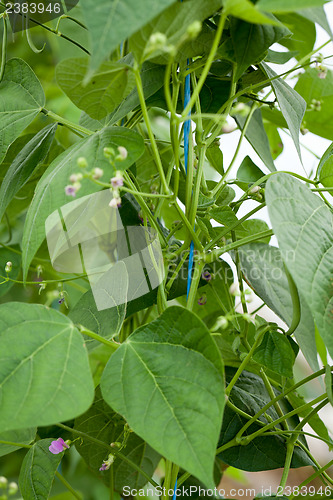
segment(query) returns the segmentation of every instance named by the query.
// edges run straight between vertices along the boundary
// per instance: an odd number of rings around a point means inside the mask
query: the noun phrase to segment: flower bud
[[[242,103],[238,102],[240,103],[237,103],[233,106],[232,111],[230,114],[233,116],[233,115],[237,114],[243,117],[247,117],[250,111],[250,109],[246,104]]]
[[[8,273],[10,273],[12,269],[12,262],[10,261],[9,260],[6,264],[5,268],[5,272]]]
[[[104,172],[101,168],[96,167],[96,168],[93,169],[92,174],[93,179],[97,180],[101,178],[103,176]]]
[[[10,482],[8,486],[8,494],[9,496],[14,495],[16,494],[18,490],[18,486],[16,482]]]
[[[167,38],[165,34],[158,32],[156,32],[151,35],[148,41],[146,49],[147,52],[153,52],[161,50],[167,48]]]
[[[83,169],[88,167],[88,163],[85,157],[80,157],[77,159],[77,163],[78,167],[83,168]]]
[[[8,482],[7,478],[3,476],[0,476],[0,489],[2,489],[7,488]]]
[[[117,147],[119,154],[116,158],[116,160],[121,161],[125,160],[127,158],[128,154],[128,152],[126,148],[122,146]]]
[[[109,204],[110,207],[113,208],[119,208],[121,205],[121,198],[119,197],[115,197],[117,198],[112,198],[112,199]]]
[[[190,38],[190,39],[194,39],[198,36],[201,31],[202,27],[202,23],[200,21],[196,20],[189,25],[187,29],[187,33]]]
[[[229,288],[229,293],[234,296],[238,294],[238,285],[235,283],[233,283]]]
[[[220,329],[226,329],[228,325],[228,319],[223,316],[219,316],[221,317],[218,317],[215,324],[214,325],[212,329],[212,331],[216,331]]]
[[[82,181],[83,175],[80,173],[75,173],[71,175],[69,179],[71,183],[79,182],[81,179]]]
[[[259,186],[255,186],[249,190],[249,194],[257,194],[259,191],[260,193],[261,187]]]
[[[103,150],[103,151],[105,158],[112,160],[114,160],[115,154],[115,150],[113,148],[109,147],[105,147]]]

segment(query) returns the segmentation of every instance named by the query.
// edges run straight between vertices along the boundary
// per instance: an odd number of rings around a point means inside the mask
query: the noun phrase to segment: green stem
[[[3,17],[3,34],[1,63],[0,72],[0,82],[2,81],[4,76],[6,63],[7,55],[7,15],[5,12],[2,17]]]
[[[206,62],[198,82],[196,86],[193,90],[192,95],[189,102],[182,113],[182,117],[187,117],[195,103],[198,97],[207,77],[211,66],[214,60],[216,52],[218,48],[219,44],[223,31],[225,23],[227,17],[223,10],[222,12],[218,26],[212,46]]]
[[[237,158],[244,138],[248,127],[254,112],[258,107],[258,105],[254,103],[251,108],[249,113],[248,114],[243,128],[241,132],[241,135],[239,140],[233,157],[230,164],[224,173],[221,179],[212,191],[212,195],[213,197],[218,194],[221,188],[223,188],[224,182],[233,166]]]
[[[169,189],[166,180],[161,160],[156,142],[152,129],[145,100],[140,71],[140,69],[136,63],[133,70],[135,77],[136,85],[143,116],[147,129],[149,138],[151,142],[151,145],[155,162],[161,181],[162,187],[165,193],[165,194],[169,194]]]
[[[260,374],[261,376],[267,391],[272,401],[275,397],[275,394],[271,384],[263,368],[260,369]],[[273,405],[276,411],[279,416],[284,418],[284,414],[278,402],[275,402],[274,405]],[[286,431],[290,429],[289,428],[286,418],[282,423],[283,426]]]
[[[82,497],[78,493],[63,476],[57,471],[56,470],[55,475],[62,483],[72,494],[76,499],[81,500],[82,500]]]
[[[165,460],[165,474],[163,486],[163,497],[162,495],[163,500],[169,500],[169,497],[168,492],[172,485],[171,483],[172,469],[173,463],[169,460]]]
[[[279,487],[283,490],[285,488],[289,474],[293,454],[295,445],[295,440],[297,439],[297,435],[292,437],[292,439],[287,441],[287,446],[285,462],[283,472],[280,483]]]
[[[72,122],[42,107],[41,112],[52,119],[71,129],[79,132],[89,136],[94,134],[95,133],[86,128]]]
[[[61,428],[79,436],[94,443],[99,446],[103,447],[114,455],[118,457],[129,465],[140,474],[142,474],[147,480],[147,481],[155,487],[159,486],[157,482],[156,482],[142,469],[125,455],[124,455],[119,451],[116,448],[112,447],[104,442],[97,439],[83,432],[76,429],[60,423],[56,426]]]
[[[271,327],[269,326],[264,328],[262,332],[259,333],[257,337],[250,350],[246,356],[243,360],[227,387],[225,392],[227,396],[229,396],[231,391],[238,379],[242,372],[250,361],[251,361],[253,353],[259,344],[260,344],[262,337],[266,331]]]
[[[116,351],[118,349],[119,345],[113,341],[110,341],[103,337],[91,331],[85,327],[81,325],[77,325],[80,332],[84,335],[86,335],[91,338],[112,348],[113,351]]]
[[[247,214],[237,221],[237,222],[230,226],[226,227],[224,231],[223,231],[217,236],[208,244],[206,245],[205,250],[206,251],[207,251],[214,247],[217,242],[231,231],[235,229],[250,217],[260,210],[264,207],[265,207],[265,203],[261,203],[261,204],[252,210]]]
[[[12,442],[10,441],[0,440],[0,444],[2,444],[12,446],[16,446],[16,447],[29,449],[33,446],[31,445],[27,445],[27,444]]]
[[[333,465],[333,461],[332,459],[329,463],[322,467],[313,474],[310,476],[299,485],[299,488],[301,488],[304,486],[305,486],[311,482],[319,476],[329,468]],[[291,495],[289,498],[289,500],[293,500],[293,499],[295,496],[296,495]],[[326,498],[327,498],[326,494],[325,497]],[[310,497],[313,498],[315,497]]]
[[[194,305],[195,300],[201,276],[202,270],[204,266],[204,262],[201,260],[196,260],[194,269],[193,270],[193,274],[190,289],[187,300],[187,304],[186,306],[188,310],[192,310]]]
[[[219,249],[217,249],[206,255],[201,253],[198,258],[203,258],[206,263],[211,263],[218,259],[221,255],[225,253],[252,242],[260,240],[268,237],[273,235],[275,233],[271,230],[268,230],[261,232],[251,236],[240,239],[233,243],[226,245]]]

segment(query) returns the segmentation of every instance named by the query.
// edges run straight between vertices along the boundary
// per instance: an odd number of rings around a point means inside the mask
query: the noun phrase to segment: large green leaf
[[[262,177],[264,177],[264,173],[260,170],[249,156],[246,156],[243,160],[237,172],[237,185],[245,191],[254,183]]]
[[[34,197],[28,211],[25,224],[22,244],[23,250],[22,258],[24,277],[26,277],[30,263],[45,237],[45,221],[52,212],[70,201],[65,192],[65,187],[69,182],[70,175],[78,171],[77,161],[78,157],[85,157],[91,170],[96,167],[104,169],[104,174],[101,180],[108,183],[113,174],[113,169],[103,153],[104,147],[113,147],[124,146],[128,152],[128,156],[123,162],[116,162],[116,170],[125,170],[135,162],[142,154],[144,150],[144,143],[142,137],[134,131],[121,127],[105,128],[86,138],[79,141],[69,148],[52,162],[38,183]],[[83,179],[81,188],[77,193],[77,198],[90,194],[101,189],[89,179]]]
[[[270,147],[268,139],[263,123],[261,111],[259,108],[253,114],[247,129],[245,136],[266,167],[272,172],[276,170],[273,159],[271,154]],[[239,115],[235,117],[237,123],[242,130],[246,120],[246,118]]]
[[[307,129],[311,132],[325,138],[332,140],[333,132],[333,71],[329,70],[328,71],[325,79],[319,79],[317,69],[313,68],[309,68],[305,72],[301,74],[297,83],[295,89],[305,100],[308,105],[308,109],[304,117]],[[311,107],[313,100],[319,101],[321,104],[321,109],[312,110]]]
[[[288,53],[296,51],[295,57],[299,60],[306,56],[306,55],[312,51],[316,40],[316,28],[313,20],[305,17],[296,13],[285,13],[277,16],[281,22],[288,26],[293,33],[292,37],[282,39],[279,43],[288,49]]]
[[[266,50],[272,45],[284,37],[292,33],[285,27],[283,25],[277,26],[261,24],[254,24],[237,19],[233,19],[230,23],[230,32],[231,36],[230,41],[232,45],[232,49],[237,67],[235,74],[235,78],[238,79],[251,64],[257,63],[264,58]]]
[[[229,448],[218,455],[224,462],[239,469],[254,472],[279,468],[284,466],[287,448],[285,439],[279,436],[274,435],[270,436],[259,436],[245,446],[240,445]],[[259,376],[244,370],[232,390],[229,397],[230,401],[239,409],[252,416],[265,406],[271,399],[262,380]],[[248,420],[226,405],[220,437],[219,447],[233,439]],[[313,464],[305,453],[298,445],[294,450],[291,467],[295,468]],[[267,424],[270,418],[275,420],[280,417],[272,405],[263,416],[259,417],[261,421]],[[279,403],[284,415],[293,409],[286,399],[281,399]],[[257,424],[252,424],[243,435],[246,436],[262,428]],[[300,420],[295,416],[287,420],[290,429],[294,429]],[[226,379],[230,381],[236,369],[226,367]],[[307,444],[302,437],[303,444]]]
[[[317,327],[331,355],[333,351],[333,339],[332,335],[333,317],[333,289],[332,285],[333,263],[333,237],[332,233],[333,217],[331,210],[327,207],[323,200],[313,193],[301,182],[286,174],[279,173],[268,181],[266,187],[266,200],[273,229],[278,241],[282,256],[295,282],[298,289],[308,304]]]
[[[301,159],[299,139],[300,128],[306,108],[306,103],[304,99],[281,78],[273,79],[271,83],[282,113],[288,125],[288,127],[294,142],[298,153]],[[269,78],[273,78],[277,76],[275,72],[270,67],[264,63],[261,64],[263,68]]]
[[[180,40],[185,35],[188,28],[194,21],[202,21],[209,17],[221,8],[221,0],[190,0],[183,3],[178,2],[173,4],[149,23],[145,25],[143,29],[137,32],[130,38],[129,43],[130,50],[138,61],[143,60],[143,54],[147,46],[150,36],[156,32],[165,34],[170,45],[178,45]],[[156,52],[150,55],[155,57],[157,63],[165,62],[166,64],[169,58],[162,53],[157,57]],[[190,57],[193,55],[187,53],[185,57]],[[186,18],[186,23],[183,22]]]
[[[75,420],[74,428],[92,437],[109,445],[114,442],[118,442],[122,443],[124,436],[124,427],[126,423],[124,419],[113,411],[102,398],[99,387],[97,387],[95,399],[91,408],[81,416]],[[131,432],[125,446],[121,451],[125,455],[133,462],[140,466],[151,478],[161,458],[161,456],[139,437],[135,433]],[[127,463],[117,458],[116,457],[113,467],[115,489],[121,493],[124,486],[129,486],[134,489],[142,488],[147,482],[146,478],[140,474]],[[105,447],[97,445],[87,439],[83,438],[80,442],[76,442],[76,448],[91,469],[97,471],[100,467],[103,461],[107,458],[108,452]],[[109,485],[110,475],[108,472],[102,472],[101,474],[104,481]]]
[[[36,442],[26,455],[23,461],[20,472],[19,481],[20,492],[25,500],[44,500],[48,498],[51,490],[55,474],[60,463],[64,453],[54,455],[48,449],[52,441],[52,438],[47,438]]]
[[[215,344],[207,328],[196,315],[182,308],[174,306],[169,308],[156,320],[140,328],[125,341],[112,356],[104,371],[101,381],[102,394],[107,403],[118,413],[124,416],[131,428],[161,454],[185,469],[202,481],[207,486],[214,484],[213,473],[216,446],[224,404],[224,396],[222,368],[222,360]]]
[[[94,119],[101,120],[115,109],[129,93],[135,85],[134,78],[131,73],[127,64],[120,62],[104,62],[88,84],[85,85],[83,82],[89,66],[90,58],[72,58],[61,61],[57,67],[56,72],[57,82],[62,89],[78,108],[84,111]]]
[[[100,0],[97,2],[94,0],[81,0],[81,6],[86,24],[90,33],[92,50],[91,69],[96,70],[100,65],[119,44],[144,26],[156,16],[173,3],[175,0],[142,0]]]
[[[25,444],[30,444],[34,440],[36,433],[36,428],[29,428],[25,429],[6,431],[0,433],[0,457],[1,457],[21,448],[20,446],[16,446],[8,444],[1,443],[1,441],[4,441]]]
[[[304,9],[310,7],[323,6],[328,0],[259,0],[256,6],[265,11],[278,12],[292,12],[299,9]]]
[[[15,58],[7,62],[4,76],[0,84],[0,164],[5,156],[9,146],[23,131],[39,113],[45,104],[45,98],[43,90],[39,81],[32,70],[25,61]]]
[[[52,144],[57,127],[57,124],[53,124],[46,127],[39,132],[27,143],[16,157],[8,169],[0,188],[0,221],[9,203],[17,193],[26,183],[31,177],[40,164],[46,157]]]
[[[54,424],[62,420],[68,420],[86,411],[93,399],[93,384],[88,362],[87,352],[83,345],[82,337],[69,319],[58,312],[40,305],[11,302],[0,306],[0,351],[1,355],[0,372],[0,427],[2,431]]]
[[[331,38],[333,36],[332,31],[328,22],[327,17],[325,11],[323,7],[312,7],[314,8],[309,8],[302,10],[299,11],[300,16],[301,15],[312,22],[314,22],[321,26],[328,34]]]
[[[242,269],[249,285],[253,288],[255,292],[279,317],[289,325],[291,324],[293,315],[292,301],[289,290],[288,281],[284,268],[282,256],[279,249],[262,243],[251,243],[239,249],[239,253]],[[295,332],[295,336],[300,347],[305,357],[314,371],[319,369],[317,357],[314,323],[309,309],[301,293],[301,318],[300,323]]]
[[[256,23],[261,24],[275,24],[275,22],[258,9],[250,0],[223,0],[224,9],[226,14],[242,19],[248,22]]]

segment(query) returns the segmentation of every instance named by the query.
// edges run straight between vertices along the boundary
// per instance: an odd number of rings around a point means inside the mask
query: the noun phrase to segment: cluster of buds
[[[118,146],[116,151],[111,147],[104,147],[103,151],[105,158],[109,160],[110,164],[115,167],[115,162],[121,162],[127,159],[128,155],[128,152],[126,148],[122,146]]]
[[[300,131],[302,135],[306,135],[309,131],[306,127],[306,123],[307,122],[303,121],[300,128]]]
[[[80,182],[83,178],[83,174],[81,173],[73,173],[69,178],[70,184],[65,187],[65,192],[67,196],[71,196],[75,197],[77,192],[81,187],[81,182]]]
[[[101,471],[109,470],[112,464],[114,463],[115,457],[116,456],[111,453],[107,456],[109,457],[105,460],[103,462],[100,468],[98,469]]]
[[[229,323],[227,317],[223,316],[219,316],[216,321],[212,328],[212,331],[217,331],[221,329],[224,330],[226,329]]]
[[[248,193],[249,195],[250,196],[256,200],[261,201],[263,197],[262,196],[263,191],[264,193],[264,189],[263,189],[259,186],[255,186],[251,188]]]
[[[151,34],[145,49],[143,56],[144,59],[146,59],[155,53],[161,52],[173,55],[177,49],[172,45],[168,44],[168,41],[166,35],[160,32],[156,32]]]
[[[120,171],[116,171],[116,175],[110,179],[110,181],[112,188],[111,190],[113,197],[109,204],[109,206],[113,208],[117,208],[121,206],[121,199],[120,195],[119,188],[122,187],[124,182],[122,172]]]
[[[1,493],[0,498],[2,500],[7,500],[8,496],[6,495],[11,496],[15,495],[18,491],[18,486],[16,482],[9,482],[8,484],[8,479],[4,476],[0,476],[0,491]],[[4,490],[4,492],[1,491],[2,490]]]
[[[321,101],[314,99],[312,99],[312,100],[309,107],[310,107],[310,110],[317,111],[321,111],[321,103],[322,105]]]
[[[5,266],[5,270],[6,274],[9,274],[11,272],[12,268],[12,262],[10,261],[8,261]]]
[[[316,57],[315,62],[316,68],[318,72],[318,77],[321,79],[325,79],[328,73],[328,71],[327,67],[322,64],[324,59],[323,55],[320,52]]]

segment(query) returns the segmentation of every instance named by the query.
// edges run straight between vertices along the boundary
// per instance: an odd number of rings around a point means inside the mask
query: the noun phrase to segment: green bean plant
[[[177,497],[223,496],[218,486],[229,468],[254,472],[281,468],[281,483],[268,497],[333,498],[333,481],[328,470],[332,463],[320,464],[309,448],[306,437],[313,436],[331,451],[333,441],[318,412],[333,405],[331,357],[333,353],[333,214],[330,193],[333,189],[333,146],[329,146],[321,159],[314,153],[313,173],[300,175],[286,155],[282,172],[275,165],[289,133],[302,165],[302,152],[309,150],[308,133],[333,140],[333,74],[327,54],[333,36],[321,0],[82,0],[57,19],[40,21],[32,3],[1,4],[2,50],[0,77],[0,453],[0,495],[4,499],[20,494],[23,499],[118,498],[147,496],[149,487],[165,500]],[[137,244],[136,257],[146,244],[152,264],[126,264],[126,245]],[[12,42],[9,10],[13,8],[30,23]],[[291,468],[312,467],[305,481],[293,489],[287,482]],[[100,232],[92,238],[86,213],[92,215]],[[307,365],[305,379],[295,362],[299,352]],[[315,49],[317,25],[328,41]],[[94,216],[97,200],[107,200],[101,216]],[[265,304],[281,321],[277,323],[260,310]],[[244,141],[252,147],[253,155],[242,158]],[[85,259],[87,237],[96,245]],[[239,141],[228,162],[232,140],[238,133]],[[311,381],[317,382],[316,394],[306,389]],[[254,310],[249,301],[255,296],[261,305]],[[6,481],[17,474],[18,487]],[[270,224],[263,219],[267,208]],[[72,252],[68,261],[61,255]]]

